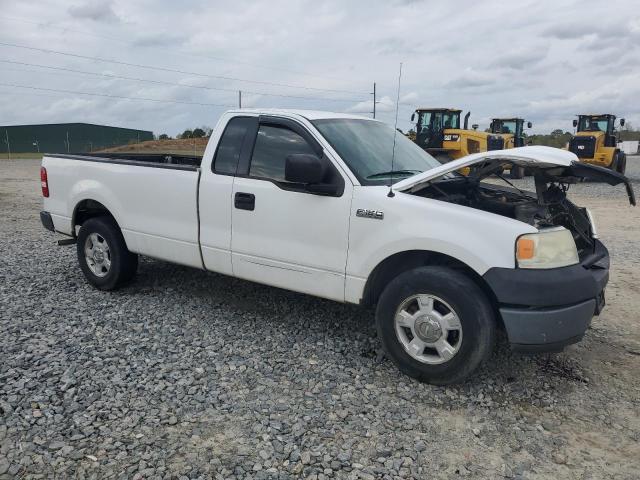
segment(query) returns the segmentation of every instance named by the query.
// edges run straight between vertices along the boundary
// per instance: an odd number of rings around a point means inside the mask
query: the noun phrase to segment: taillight
[[[41,167],[40,171],[41,183],[42,193],[43,197],[49,197],[49,190],[48,183],[47,172],[45,167]]]

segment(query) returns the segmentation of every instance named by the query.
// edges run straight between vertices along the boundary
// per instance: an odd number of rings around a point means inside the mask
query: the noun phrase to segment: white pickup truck
[[[571,203],[564,194],[569,184],[587,179],[626,186],[631,204],[636,204],[628,179],[612,171],[579,163],[574,153],[546,147],[528,147],[474,154],[443,165],[403,136],[381,122],[357,116],[324,112],[280,110],[237,110],[224,113],[213,132],[203,157],[113,154],[44,155],[41,172],[44,207],[41,217],[44,227],[71,237],[66,243],[77,243],[78,262],[87,280],[99,289],[112,290],[135,277],[138,254],[339,301],[376,307],[377,332],[388,356],[409,376],[442,385],[463,380],[491,354],[497,327],[504,329],[514,350],[555,351],[581,339],[591,320],[604,306],[604,290],[609,274],[609,257],[588,211]],[[505,181],[501,173],[511,165],[524,166],[534,174],[536,192],[523,191]],[[457,172],[463,167],[471,168],[467,176]]]

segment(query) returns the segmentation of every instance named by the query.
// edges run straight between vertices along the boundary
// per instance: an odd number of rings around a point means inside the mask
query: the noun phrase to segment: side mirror
[[[411,118],[411,122],[414,122],[415,118],[415,113],[416,112],[412,113]]]
[[[327,169],[326,161],[314,155],[308,154],[292,154],[286,157],[285,164],[285,180],[295,183],[299,183],[307,185],[322,183],[326,175]]]
[[[620,125],[622,128],[625,124],[625,120],[626,119],[622,118],[620,120]]]
[[[574,128],[576,128],[578,124],[578,122],[575,118],[572,123]]]
[[[532,122],[528,121],[530,122],[527,122],[527,128],[532,128]]]

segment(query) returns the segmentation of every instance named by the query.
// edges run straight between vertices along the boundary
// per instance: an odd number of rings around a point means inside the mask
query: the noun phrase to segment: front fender
[[[357,296],[357,291],[365,286],[366,280],[377,265],[392,255],[411,250],[437,252],[453,258],[467,265],[481,276],[491,267],[515,268],[515,242],[520,235],[537,231],[533,226],[505,217],[472,208],[398,192],[392,197],[387,197],[387,187],[357,187],[354,192],[349,240],[349,252],[346,271],[347,281],[359,286],[347,286],[347,290],[356,290],[351,294]],[[383,212],[384,216],[381,220],[355,216],[358,208],[366,208]]]

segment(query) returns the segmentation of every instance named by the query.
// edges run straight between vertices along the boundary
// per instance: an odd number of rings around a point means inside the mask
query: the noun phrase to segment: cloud
[[[100,22],[118,22],[121,20],[114,11],[112,6],[113,4],[112,0],[90,0],[80,4],[69,6],[68,11],[71,17],[81,19],[88,19]]]
[[[189,37],[185,35],[168,32],[158,33],[147,33],[145,32],[134,38],[132,42],[132,46],[149,47],[173,47],[182,45],[188,41]]]
[[[610,111],[640,126],[638,67],[640,60],[640,17],[635,0],[619,0],[615,6],[600,1],[581,9],[577,3],[542,0],[506,5],[490,0],[487,8],[477,8],[472,0],[455,2],[338,0],[289,2],[285,0],[226,2],[223,9],[216,3],[161,0],[48,0],[44,2],[5,2],[4,15],[25,20],[4,23],[2,34],[7,43],[39,46],[85,56],[107,58],[127,63],[149,65],[185,73],[139,68],[0,46],[3,58],[64,68],[169,82],[158,84],[112,79],[22,66],[2,67],[3,83],[165,100],[237,105],[239,89],[243,91],[243,106],[295,108],[356,112],[368,116],[372,109],[372,85],[377,85],[379,119],[394,124],[399,61],[404,63],[398,121],[403,130],[410,127],[409,119],[414,106],[447,106],[473,111],[472,123],[485,123],[490,117],[520,115],[535,122],[535,132],[567,127],[574,113],[593,109]],[[64,122],[83,121],[147,129],[174,134],[194,125],[214,124],[226,107],[204,106],[58,94],[1,87],[0,106],[17,123]],[[173,82],[227,89],[227,91],[179,87]],[[460,10],[473,11],[473,15],[459,15]],[[196,73],[227,77],[213,79]],[[263,94],[291,95],[278,97]]]
[[[346,109],[345,112],[352,113],[365,113],[367,114],[373,112],[373,100],[374,99],[370,100],[359,102]],[[388,112],[395,111],[395,100],[393,100],[388,96],[384,96],[376,100],[376,112]]]
[[[417,92],[413,91],[408,93],[401,95],[400,100],[401,103],[414,103],[419,100],[419,95]]]
[[[501,68],[508,68],[516,70],[520,70],[528,68],[546,59],[548,54],[549,48],[546,46],[533,49],[523,50],[513,50],[510,52],[500,56],[490,63],[491,66],[495,66]]]
[[[495,84],[496,80],[495,77],[488,75],[490,74],[480,72],[470,68],[467,68],[462,75],[460,75],[445,83],[445,88],[454,89],[467,89],[487,86]]]

